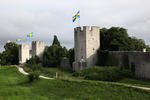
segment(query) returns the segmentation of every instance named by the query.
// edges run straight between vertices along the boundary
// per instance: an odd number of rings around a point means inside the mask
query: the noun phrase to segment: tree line
[[[112,27],[108,29],[106,28],[104,28],[100,29],[100,50],[115,51],[142,51],[143,48],[146,48],[148,52],[150,49],[149,45],[145,45],[147,44],[142,39],[138,39],[135,37],[130,37],[128,34],[126,29],[125,28],[117,27]],[[42,65],[48,67],[54,67],[59,66],[60,62],[62,57],[68,57],[71,65],[74,60],[74,49],[72,48],[68,50],[67,51],[66,47],[62,47],[56,35],[54,35],[54,38],[52,43],[50,46],[46,46],[44,52]],[[11,43],[6,43],[4,47],[5,49],[6,50],[1,53],[0,54],[0,64],[3,65],[11,65],[18,64],[19,59],[18,55],[19,51],[19,47],[17,43],[13,42],[9,42]],[[29,60],[27,60],[27,63],[31,64],[38,63],[40,62],[38,57],[34,57],[36,58],[32,58]]]
[[[143,39],[138,39],[135,37],[130,37],[127,32],[127,29],[118,27],[111,27],[110,29],[104,28],[100,29],[100,50],[116,51],[142,51],[144,47],[145,49],[146,47],[147,51],[150,51],[150,49],[149,45],[146,45]]]

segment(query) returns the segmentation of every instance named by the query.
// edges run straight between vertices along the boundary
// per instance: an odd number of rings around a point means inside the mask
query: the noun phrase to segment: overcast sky
[[[72,20],[72,16],[79,10],[80,10],[81,20],[81,26],[86,26],[84,25],[90,26],[95,25],[93,26],[98,26],[101,28],[105,27],[108,28],[113,27],[111,26],[123,27],[127,29],[130,36],[134,36],[138,38],[144,39],[146,43],[150,45],[150,34],[149,36],[150,28],[150,0],[0,0],[0,53],[3,49],[4,51],[3,47],[7,40],[14,41],[18,38],[22,39],[20,43],[29,43],[33,40],[42,40],[44,41],[46,45],[50,45],[53,39],[53,34],[57,35],[62,45],[68,47],[66,48],[70,48],[74,46],[74,37],[73,28],[77,26],[78,26],[78,22],[73,23]],[[25,36],[30,32],[34,32],[34,38],[30,40]]]

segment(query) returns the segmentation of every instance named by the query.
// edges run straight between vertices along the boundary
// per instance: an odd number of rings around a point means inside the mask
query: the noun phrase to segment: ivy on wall
[[[128,57],[129,54],[125,52],[120,53],[116,51],[117,52],[112,52],[105,50],[99,50],[98,53],[98,60],[97,65],[102,66],[118,66],[124,69],[129,69],[129,55]]]
[[[106,50],[102,51],[104,50],[99,50],[98,53],[98,61],[97,65],[102,66],[118,66],[118,61],[115,55]]]

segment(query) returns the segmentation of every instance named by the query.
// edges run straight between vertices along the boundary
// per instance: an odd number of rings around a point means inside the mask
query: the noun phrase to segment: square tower
[[[43,59],[43,57],[44,49],[45,49],[44,42],[42,41],[32,41],[32,57],[38,56],[42,62]]]
[[[19,64],[23,64],[27,61],[25,60],[29,60],[29,45],[27,44],[22,44],[20,45],[19,46]]]
[[[100,31],[99,27],[95,26],[93,26],[92,25],[91,30],[89,26],[83,26],[83,30],[82,31],[81,27],[78,27],[74,29],[74,44],[75,48],[74,46],[75,52],[75,62],[73,64],[73,70],[80,70],[87,66],[94,66],[96,63],[98,58],[97,55],[97,51],[100,47]]]

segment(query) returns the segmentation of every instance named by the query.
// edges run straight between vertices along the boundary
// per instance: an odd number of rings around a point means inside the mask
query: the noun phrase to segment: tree
[[[68,50],[67,58],[68,56],[70,63],[71,67],[73,62],[74,62],[74,48],[72,48]]]
[[[26,61],[27,64],[37,64],[41,63],[40,58],[38,56],[34,56],[36,57],[33,57]]]
[[[2,52],[1,57],[0,64],[4,65],[8,65],[12,64],[15,65],[13,64],[18,64],[19,56],[18,58],[18,54],[19,50],[18,52],[19,47],[17,43],[13,42],[8,42],[10,43],[6,43],[5,47],[4,45],[5,51]]]
[[[147,48],[148,50],[150,49],[148,45],[146,45],[144,41],[142,39],[138,39],[134,37],[129,37],[126,29],[118,27],[113,27],[109,29],[103,28],[100,30],[100,34],[101,38],[100,36],[101,45],[100,49],[102,50],[117,51],[127,51],[136,50],[140,51],[144,48]]]
[[[65,55],[66,50],[65,50],[60,46],[56,45],[52,45],[52,46],[46,48],[44,54],[43,61],[43,65],[46,66],[51,67],[55,67],[59,66],[61,58],[62,57],[66,57],[66,53]]]
[[[56,35],[54,35],[54,39],[52,45],[56,45],[61,46],[59,41]]]
[[[51,46],[47,46],[45,49],[43,57],[43,65],[49,67],[56,67],[60,65],[60,61],[62,57],[66,57],[68,52],[66,48],[67,47],[62,47],[59,42],[57,38],[57,36],[54,36],[53,44]]]

